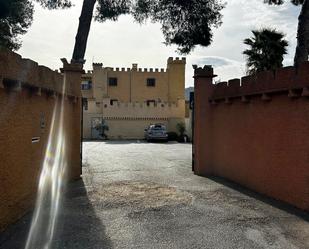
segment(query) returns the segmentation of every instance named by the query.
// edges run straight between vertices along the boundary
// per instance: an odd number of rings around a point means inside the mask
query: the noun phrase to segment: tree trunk
[[[97,0],[84,0],[83,3],[81,14],[79,20],[79,24],[77,34],[75,40],[75,44],[72,58],[72,62],[84,63],[84,57],[86,49],[89,32],[93,15],[94,6],[96,1]]]
[[[298,19],[299,21],[298,25],[297,38],[297,44],[296,51],[294,59],[294,65],[297,66],[303,62],[308,61],[309,49],[309,0],[305,0],[302,6],[301,12]]]

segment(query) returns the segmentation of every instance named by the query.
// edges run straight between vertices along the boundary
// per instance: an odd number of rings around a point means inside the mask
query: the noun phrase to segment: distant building
[[[86,139],[101,139],[104,132],[111,139],[140,139],[144,137],[144,130],[148,125],[156,123],[164,123],[167,127],[168,131],[177,131],[176,126],[178,122],[184,122],[185,118],[185,72],[186,58],[178,58],[174,59],[170,57],[167,62],[167,69],[138,68],[138,64],[133,64],[131,68],[117,68],[103,67],[103,64],[97,63],[93,63],[93,70],[86,73],[83,77],[82,85],[83,107],[84,112],[83,117],[83,137]]]

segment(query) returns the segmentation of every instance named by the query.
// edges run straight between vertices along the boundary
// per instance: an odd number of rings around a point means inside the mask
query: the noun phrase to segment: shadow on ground
[[[68,188],[63,200],[58,219],[55,236],[54,236],[51,248],[60,249],[70,248],[79,249],[108,249],[113,248],[110,240],[106,234],[105,227],[97,216],[92,205],[91,201],[88,196],[83,180],[79,180],[68,185]],[[4,232],[0,234],[0,249],[24,249],[26,238],[31,220],[31,214],[29,213],[15,224],[10,227]]]
[[[147,142],[146,140],[142,139],[140,140],[83,140],[83,142],[96,143],[103,143],[107,145],[122,145],[137,144],[155,144],[170,145],[179,144],[179,142],[175,141],[168,141],[154,140]]]
[[[223,185],[227,187],[235,190],[245,195],[265,203],[291,214],[297,216],[302,219],[306,221],[309,221],[309,213],[306,212],[286,203],[269,197],[265,195],[255,192],[236,183],[231,181],[224,178],[214,176],[210,176],[209,179]]]

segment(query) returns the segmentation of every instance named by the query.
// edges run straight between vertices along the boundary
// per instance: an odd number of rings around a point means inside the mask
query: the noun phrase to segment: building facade
[[[115,68],[105,67],[100,63],[93,63],[93,71],[89,71],[83,76],[82,89],[82,95],[84,99],[83,110],[83,135],[84,139],[98,139],[102,138],[104,133],[110,139],[142,139],[144,136],[144,130],[149,124],[160,123],[165,124],[168,130],[177,132],[176,125],[180,122],[184,122],[185,116],[185,72],[186,58],[175,58],[170,57],[167,62],[167,69],[139,68],[137,64],[132,64],[132,68]]]

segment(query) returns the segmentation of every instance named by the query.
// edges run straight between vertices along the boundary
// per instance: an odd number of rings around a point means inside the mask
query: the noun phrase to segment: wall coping
[[[285,67],[272,71],[268,71],[260,72],[254,75],[249,76],[245,76],[240,79],[232,79],[225,82],[221,82],[216,84],[212,84],[213,91],[208,101],[217,101],[232,98],[240,98],[257,95],[273,94],[275,93],[277,94],[287,92],[289,93],[289,97],[304,96],[309,96],[308,88],[309,90],[309,62],[304,62],[297,68],[291,66]]]
[[[4,49],[0,49],[0,88],[7,88],[12,90],[19,91],[25,88],[30,89],[39,95],[43,92],[45,92],[49,95],[54,96],[63,94],[62,90],[63,80],[64,80],[63,73],[65,71],[82,71],[82,66],[75,64],[69,64],[66,60],[62,59],[64,66],[61,73],[58,72],[58,70],[53,70],[45,66],[41,65],[34,61],[30,59],[24,58],[20,55],[16,53],[9,50]],[[74,88],[72,85],[68,85],[64,94],[70,97],[80,97],[74,93]]]
[[[112,106],[110,103],[111,98],[107,98],[102,101],[95,101],[95,99],[93,99],[91,100],[97,103],[101,106],[102,104],[103,109],[107,109],[107,108],[111,109],[122,108],[143,108],[156,109],[173,108],[177,108],[181,107],[181,104],[185,104],[185,100],[180,99],[176,102],[168,102],[164,101],[160,102],[156,102],[156,104],[152,103],[152,102],[147,105],[147,101],[124,102],[119,101],[114,103]]]
[[[186,59],[185,57],[179,58],[181,57],[169,57],[167,60],[167,68],[139,68],[137,63],[132,63],[132,68],[118,67],[103,67],[103,63],[94,63],[92,64],[93,68],[93,70],[88,70],[86,74],[83,76],[88,76],[92,74],[94,70],[105,70],[108,72],[123,72],[127,73],[131,72],[142,73],[167,73],[169,68],[169,65],[178,64],[186,64]]]

